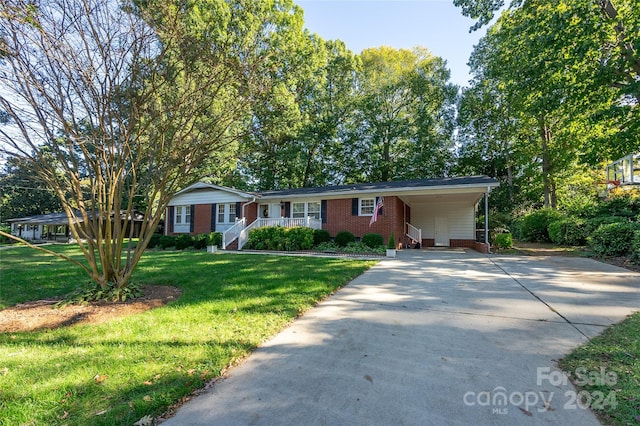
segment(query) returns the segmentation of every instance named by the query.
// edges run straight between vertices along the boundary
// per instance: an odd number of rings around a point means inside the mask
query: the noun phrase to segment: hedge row
[[[285,228],[276,226],[259,228],[250,231],[249,238],[245,247],[249,249],[264,250],[282,250],[286,251],[307,250],[313,247],[322,247],[331,241],[330,234],[325,230],[314,230],[304,227]],[[355,243],[355,236],[351,233],[347,231],[342,231],[335,235],[334,242],[335,246],[339,248],[347,248],[359,251],[384,247],[384,241],[382,235],[373,233],[365,234],[360,243]]]
[[[207,234],[201,234],[194,236],[188,234],[184,234],[176,236],[156,234],[153,235],[149,243],[148,248],[158,248],[165,249],[174,248],[178,250],[182,250],[190,248],[199,249],[203,249],[208,246],[215,245],[219,247],[222,245],[222,233],[218,232],[214,232]]]
[[[330,242],[331,238],[329,232],[325,230],[316,230],[306,227],[300,227],[286,228],[278,226],[253,229],[249,233],[249,237],[245,246],[247,249],[289,251],[307,250]],[[195,236],[184,234],[176,236],[168,236],[154,233],[147,248],[159,248],[163,249],[174,248],[178,250],[183,250],[188,248],[203,249],[207,246],[213,245],[222,246],[222,233],[218,232],[207,234],[202,234]],[[351,251],[357,248],[369,248],[373,249],[383,247],[384,243],[382,235],[373,233],[365,234],[360,243],[355,246],[355,237],[351,232],[343,231],[337,234],[334,240],[337,246],[343,248],[350,247]]]
[[[640,261],[640,222],[626,210],[616,204],[616,213],[623,211],[626,215],[612,215],[605,211],[601,211],[602,215],[588,218],[568,217],[557,211],[548,209],[542,209],[523,216],[514,223],[514,230],[518,239],[523,241],[542,242],[550,242],[560,245],[573,246],[588,245],[595,255],[601,257],[629,256]]]

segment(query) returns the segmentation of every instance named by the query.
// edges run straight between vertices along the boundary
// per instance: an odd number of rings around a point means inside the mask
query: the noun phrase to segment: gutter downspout
[[[486,190],[484,199],[485,203],[485,207],[484,234],[485,243],[487,246],[487,253],[491,255],[490,243],[489,243],[488,214],[488,196],[490,191],[490,187],[487,187],[487,192]]]

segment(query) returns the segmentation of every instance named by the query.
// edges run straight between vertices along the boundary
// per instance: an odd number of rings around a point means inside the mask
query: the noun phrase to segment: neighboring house
[[[65,213],[60,212],[45,214],[19,218],[9,219],[7,221],[11,226],[11,234],[26,240],[39,241],[69,241],[71,234],[69,228],[68,219]],[[138,237],[144,215],[141,211],[133,211],[134,232],[133,237]],[[124,210],[120,215],[120,219],[124,225],[125,214]],[[113,214],[110,219],[113,220]]]
[[[349,231],[359,238],[369,232],[382,234],[386,242],[393,231],[397,242],[405,245],[413,240],[420,241],[423,247],[435,246],[468,247],[483,251],[487,250],[486,245],[476,241],[475,212],[479,201],[494,188],[500,185],[494,179],[484,176],[461,177],[345,185],[315,188],[303,188],[252,193],[201,182],[196,183],[178,192],[171,200],[166,212],[165,233],[169,235],[184,233],[197,234],[215,231],[223,232],[223,248],[242,248],[247,239],[248,231],[256,227],[273,225],[292,226],[307,226],[328,231],[333,238],[339,231]],[[375,223],[370,224],[379,197],[383,197],[383,206]]]

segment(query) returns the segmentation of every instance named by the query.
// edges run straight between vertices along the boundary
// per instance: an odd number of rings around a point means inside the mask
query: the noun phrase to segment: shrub
[[[222,233],[220,232],[212,232],[206,235],[206,245],[209,246],[215,246],[222,247]]]
[[[633,263],[640,264],[640,231],[635,231],[634,234],[632,241],[631,248],[631,260]]]
[[[585,230],[585,224],[584,220],[576,218],[572,218],[570,219],[564,219],[550,223],[548,229],[549,236],[552,242],[556,244],[572,246],[583,245],[586,243],[587,234]]]
[[[339,250],[339,247],[333,242],[328,241],[330,242],[323,242],[314,247],[318,251],[325,251],[334,252]]]
[[[519,218],[517,222],[518,236],[522,241],[541,242],[550,242],[548,231],[548,227],[550,223],[559,220],[563,218],[563,215],[558,211],[550,209],[541,209],[525,215]]]
[[[593,233],[588,239],[589,246],[597,256],[606,257],[619,256],[623,256],[631,251],[633,239],[635,235],[635,231],[640,230],[640,224],[636,222],[632,222],[626,221],[607,224],[602,225],[597,229]]]
[[[396,249],[395,239],[395,235],[394,232],[391,232],[387,245],[387,248],[390,249]]]
[[[384,254],[385,250],[384,245],[378,246],[373,248],[362,242],[352,242],[347,244],[347,246],[340,249],[341,252],[346,253],[351,253],[355,254],[360,253],[367,253]]]
[[[193,238],[193,247],[196,249],[205,249],[207,245],[208,234],[199,234]]]
[[[175,246],[177,250],[183,250],[187,248],[192,247],[194,243],[194,239],[191,235],[187,234],[182,234],[178,236],[177,237],[175,241]]]
[[[285,250],[285,228],[278,226],[271,226],[269,227],[265,227],[254,229],[249,232],[249,237],[246,245],[248,249],[265,250]]]
[[[384,246],[384,240],[382,235],[375,233],[368,233],[362,236],[361,242],[371,248],[374,248]]]
[[[175,247],[176,243],[176,236],[164,235],[159,239],[159,246],[163,249],[167,249],[171,247]]]
[[[589,219],[585,221],[585,232],[587,236],[591,234],[602,225],[607,224],[623,222],[628,222],[628,219],[624,217],[607,215],[608,216],[597,216],[593,218]]]
[[[323,243],[327,243],[331,240],[329,232],[325,230],[321,229],[316,229],[315,231],[314,229],[313,237],[314,241],[313,242],[314,246],[317,246]]]
[[[150,240],[147,247],[150,248],[154,248],[160,245],[160,239],[161,239],[163,235],[162,234],[154,233],[150,239]]]
[[[293,227],[286,230],[285,235],[285,250],[291,251],[300,250],[309,250],[313,246],[314,238],[314,232],[312,228],[306,227]]]
[[[499,233],[495,235],[494,243],[495,247],[503,249],[510,248],[513,246],[512,234],[510,233]]]
[[[351,243],[355,242],[355,238],[353,234],[351,232],[345,231],[341,231],[335,236],[334,240],[336,244],[340,247],[345,247],[350,243]]]

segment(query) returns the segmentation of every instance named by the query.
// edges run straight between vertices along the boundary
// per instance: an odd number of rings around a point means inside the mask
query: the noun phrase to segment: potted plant
[[[386,256],[389,257],[395,258],[396,256],[396,252],[395,237],[394,232],[392,232],[389,237],[389,238],[386,251]]]
[[[221,244],[221,240],[222,234],[218,232],[212,232],[207,235],[206,241],[207,239],[207,252],[209,253],[213,253],[217,252],[219,244],[220,246]]]

